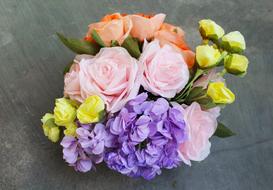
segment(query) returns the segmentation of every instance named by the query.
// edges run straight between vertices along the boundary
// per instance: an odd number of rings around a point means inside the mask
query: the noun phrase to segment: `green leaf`
[[[205,96],[197,100],[196,101],[198,102],[202,108],[203,109],[205,110],[213,108],[217,106],[217,104],[215,104],[211,98],[207,96]]]
[[[220,122],[218,122],[218,125],[216,130],[214,134],[214,136],[216,136],[222,138],[230,137],[237,134],[235,134],[235,133],[228,128],[223,124]]]
[[[72,61],[70,62],[66,65],[64,70],[63,72],[64,76],[68,71],[69,73],[70,68],[74,62],[75,61]]]
[[[106,46],[103,41],[100,37],[96,30],[92,30],[91,37],[92,35],[92,37],[100,46],[105,47]]]
[[[112,40],[111,43],[111,47],[115,47],[120,45],[119,44],[117,40]]]
[[[63,34],[59,33],[57,33],[57,35],[64,45],[68,48],[74,52],[78,54],[86,54],[95,55],[99,50],[100,49],[98,45],[97,44],[82,40],[78,39],[70,38],[65,37]]]
[[[121,46],[125,48],[130,54],[132,56],[136,58],[140,58],[139,57],[141,53],[139,47],[139,45],[137,39],[135,39],[129,35],[124,41]]]
[[[206,89],[205,89],[202,87],[195,87],[191,89],[188,96],[186,97],[186,101],[190,101],[202,96],[204,96],[206,93]]]

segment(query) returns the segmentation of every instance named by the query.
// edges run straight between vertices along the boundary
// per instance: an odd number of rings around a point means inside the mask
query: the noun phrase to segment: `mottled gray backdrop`
[[[82,0],[0,0],[0,152],[0,189],[6,190],[15,189],[37,190],[42,189],[82,189],[103,190],[107,189],[116,190],[140,189],[219,190],[235,190],[239,189],[252,190],[271,190],[273,185],[273,128],[272,124],[273,114],[272,108],[273,104],[273,50],[273,0],[267,0],[164,0],[128,1]],[[74,172],[62,159],[62,154],[60,146],[49,142],[44,136],[41,127],[40,119],[43,114],[52,110],[54,103],[54,98],[62,96],[63,82],[63,68],[75,56],[61,44],[56,37],[55,32],[62,32],[71,36],[80,37],[85,34],[88,24],[96,21],[105,14],[119,11],[125,13],[143,12],[152,13],[162,12],[167,14],[167,21],[182,26],[187,34],[187,40],[191,47],[195,46],[201,41],[197,29],[199,19],[211,18],[224,27],[225,31],[238,30],[244,34],[247,44],[247,49],[246,53],[250,61],[249,71],[247,76],[243,79],[232,77],[228,78],[229,87],[236,93],[237,98],[235,103],[223,110],[221,120],[239,135],[228,139],[212,138],[212,148],[210,156],[201,163],[194,163],[192,167],[184,166],[170,171],[164,170],[162,175],[149,182],[139,179],[131,179],[109,170],[103,165],[97,167],[97,172],[91,172],[84,174]]]

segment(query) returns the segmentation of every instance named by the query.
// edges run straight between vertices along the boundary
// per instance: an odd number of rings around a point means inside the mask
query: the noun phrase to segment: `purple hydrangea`
[[[170,169],[178,166],[181,161],[178,151],[178,145],[186,140],[187,137],[185,129],[185,123],[183,119],[183,115],[180,109],[170,106],[167,100],[160,98],[155,101],[147,101],[147,93],[143,93],[127,103],[118,114],[109,119],[106,125],[109,137],[111,135],[111,144],[108,145],[112,148],[105,154],[105,161],[110,168],[131,177],[142,177],[149,180],[161,173],[161,168],[165,168]]]
[[[102,163],[104,157],[105,147],[107,146],[107,142],[111,142],[107,138],[107,133],[104,125],[99,123],[95,125],[89,124],[82,124],[78,123],[79,127],[76,131],[78,137],[66,136],[64,137],[61,143],[63,147],[63,157],[66,162],[71,166],[73,166],[76,171],[86,172],[94,168],[94,164]]]

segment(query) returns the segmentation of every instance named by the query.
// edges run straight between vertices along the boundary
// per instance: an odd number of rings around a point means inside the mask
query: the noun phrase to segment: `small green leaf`
[[[117,40],[112,40],[111,43],[111,47],[115,47],[120,45],[119,44]]]
[[[200,105],[202,108],[203,109],[205,110],[213,108],[217,106],[217,104],[215,104],[211,98],[207,96],[204,97],[200,99],[196,100]]]
[[[96,30],[93,30],[91,34],[92,37],[100,46],[105,47],[106,46],[103,41],[100,37]]]
[[[70,62],[66,65],[64,70],[63,72],[64,76],[68,71],[69,73],[70,68],[74,62],[75,61],[72,61]]]
[[[139,47],[138,41],[132,37],[130,36],[128,36],[124,41],[121,46],[126,49],[127,49],[127,50],[130,54],[132,56],[136,58],[140,58],[139,57],[141,53]]]
[[[205,89],[202,87],[195,87],[191,89],[188,96],[186,98],[187,101],[190,101],[194,99],[205,95],[206,93],[206,89]]]
[[[236,134],[228,128],[223,124],[219,122],[218,121],[218,125],[216,130],[214,134],[214,136],[216,136],[222,138],[230,137]]]
[[[78,39],[70,38],[66,38],[63,34],[57,33],[57,35],[64,45],[68,48],[74,52],[78,54],[86,54],[95,55],[99,50],[100,49],[98,45],[97,44],[82,40]]]

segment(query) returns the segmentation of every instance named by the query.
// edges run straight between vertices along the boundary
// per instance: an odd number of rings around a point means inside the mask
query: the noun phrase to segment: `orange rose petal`
[[[194,66],[195,60],[195,53],[193,51],[189,50],[183,50],[182,53],[185,60],[189,68],[192,68]]]
[[[119,13],[115,13],[107,15],[106,15],[100,20],[103,22],[107,22],[117,19],[121,19],[122,17],[123,16]]]

